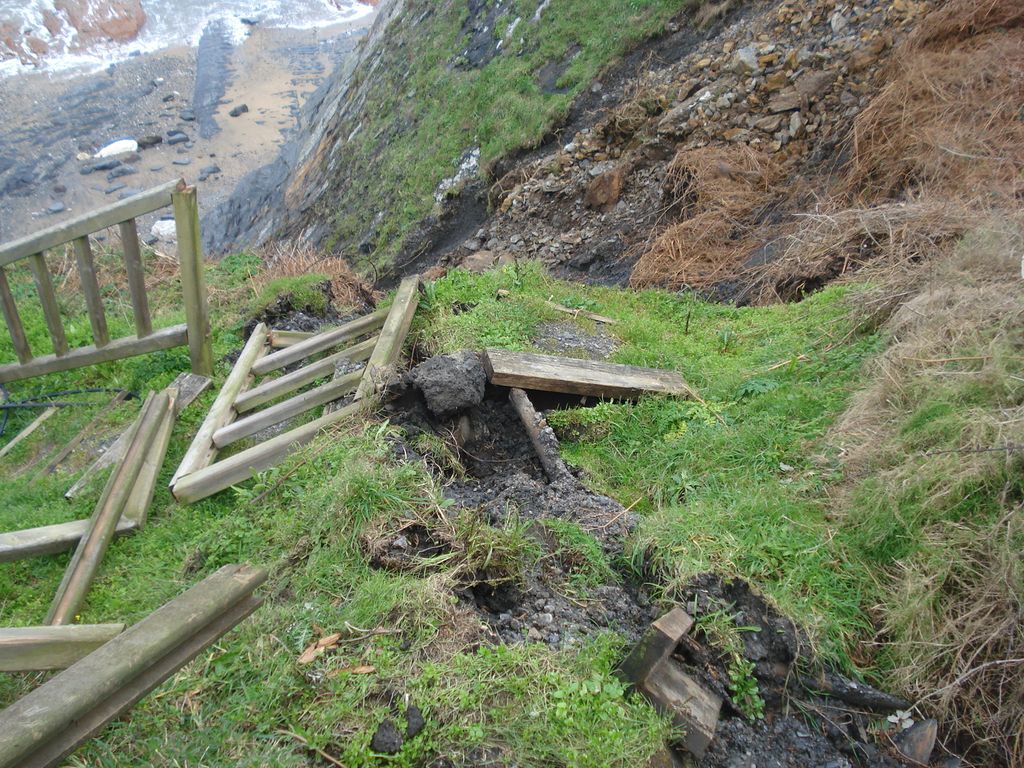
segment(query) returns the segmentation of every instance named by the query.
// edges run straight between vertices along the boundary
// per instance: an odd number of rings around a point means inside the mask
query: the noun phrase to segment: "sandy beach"
[[[228,195],[246,173],[274,159],[281,145],[296,131],[304,101],[348,54],[374,19],[372,15],[349,24],[302,30],[254,27],[244,42],[234,47],[214,26],[206,31],[197,48],[174,48],[133,57],[93,74],[53,76],[41,73],[0,78],[0,241],[11,240],[179,176],[199,186],[201,210],[209,210]],[[133,139],[145,148],[104,163],[94,157],[101,148],[119,139]],[[140,222],[140,233],[148,237],[156,215]]]

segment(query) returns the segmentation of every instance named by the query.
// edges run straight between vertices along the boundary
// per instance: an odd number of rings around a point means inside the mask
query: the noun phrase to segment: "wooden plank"
[[[0,266],[0,306],[14,347],[20,363],[27,363],[32,359],[32,355],[18,310],[9,286],[5,270]]]
[[[521,420],[546,473],[552,482],[575,481],[560,455],[558,439],[546,421],[535,409],[524,391],[517,388],[511,388],[509,398]]]
[[[130,393],[125,390],[120,390],[105,407],[101,408],[85,426],[64,446],[58,452],[47,464],[41,474],[45,475],[52,474],[63,460],[70,455],[92,431],[95,427],[112,408],[125,400]]]
[[[652,702],[659,711],[672,717],[674,724],[683,735],[683,747],[699,759],[703,758],[715,734],[723,699],[708,690],[683,671],[679,664],[669,658],[657,665],[639,690]]]
[[[577,318],[582,316],[598,323],[607,324],[617,324],[617,320],[584,310],[578,309],[572,309],[556,303],[550,300],[545,300],[545,304],[550,308]]]
[[[114,531],[140,472],[146,451],[164,414],[170,407],[170,400],[165,392],[149,397],[137,421],[138,426],[122,461],[111,475],[91,517],[89,530],[81,539],[69,564],[49,610],[46,623],[56,625],[72,623],[87,594],[113,536]]]
[[[340,361],[361,362],[367,360],[375,347],[379,337],[375,336],[275,379],[268,380],[239,395],[235,403],[235,409],[240,414],[250,411],[285,394],[292,392],[316,380],[333,374]]]
[[[484,354],[484,365],[492,384],[530,390],[537,390],[618,399],[634,399],[646,393],[660,393],[692,397],[692,390],[678,372],[608,363],[494,349],[487,349]]]
[[[217,448],[223,448],[264,429],[301,414],[311,409],[338,399],[354,391],[362,377],[362,371],[346,375],[256,413],[222,428],[214,434],[213,440]]]
[[[152,326],[145,281],[145,275],[136,223],[134,218],[121,223],[119,227],[123,256],[125,263],[137,337],[141,338],[152,333]]]
[[[112,465],[122,457],[128,441],[129,430],[125,430],[82,474],[65,494],[65,498],[71,499],[81,492],[100,471]],[[175,403],[175,415],[178,415],[201,395],[212,383],[211,378],[186,372],[179,375],[171,385],[178,393]]]
[[[251,613],[262,603],[253,593],[266,578],[266,572],[247,566],[225,566],[67,669],[59,673],[0,712],[0,768],[38,768],[61,765],[63,758],[113,720]]]
[[[43,254],[39,253],[31,256],[28,261],[35,281],[45,320],[52,342],[55,356],[59,358],[65,356],[69,350],[61,319],[59,307],[49,271]]]
[[[178,478],[172,489],[175,496],[181,503],[193,503],[246,480],[254,475],[279,463],[293,450],[312,441],[321,431],[348,418],[356,416],[365,410],[365,403],[354,403],[239,453],[233,455],[205,468]]]
[[[620,664],[617,673],[619,677],[639,688],[643,687],[649,677],[660,664],[674,653],[680,642],[693,626],[693,619],[681,608],[677,606],[651,623],[640,640]]]
[[[0,383],[7,383],[43,375],[122,359],[130,357],[182,346],[187,343],[187,329],[185,325],[178,325],[159,330],[142,339],[129,337],[115,340],[101,348],[90,346],[73,349],[62,357],[52,355],[36,358],[26,364],[13,364],[0,366]]]
[[[177,238],[177,248],[186,319],[189,332],[189,347],[192,372],[202,375],[213,375],[212,339],[202,255],[197,196],[195,186],[172,192]]]
[[[265,324],[260,323],[254,329],[244,347],[177,469],[171,481],[172,487],[179,477],[193,473],[210,465],[216,457],[217,449],[213,442],[213,434],[232,420],[235,413],[233,407],[234,401],[247,382],[254,364],[265,349],[265,342],[268,331]]]
[[[396,362],[399,356],[418,304],[420,279],[417,274],[403,279],[399,286],[385,322],[380,334],[380,338],[367,364],[365,374],[354,396],[354,400],[360,400],[375,394],[386,378],[391,375],[391,368]]]
[[[0,672],[17,672],[65,669],[124,631],[125,624],[100,624],[96,625],[43,626],[35,627],[0,628]]]
[[[151,443],[146,450],[141,469],[122,512],[122,519],[135,523],[141,529],[145,524],[159,474],[165,460],[175,422],[176,410],[175,401],[178,393],[172,388],[168,388],[170,403],[155,433]]]
[[[289,347],[306,340],[316,335],[316,332],[308,332],[287,330],[271,329],[269,337],[269,343],[272,349],[281,349]]]
[[[0,266],[5,266],[27,257],[117,224],[128,219],[133,219],[171,204],[171,193],[179,187],[184,187],[184,181],[179,179],[141,193],[127,199],[84,214],[15,241],[0,245]]]
[[[386,310],[378,310],[371,314],[360,317],[332,330],[323,332],[303,341],[268,355],[254,367],[253,372],[257,375],[262,375],[300,361],[310,356],[338,346],[368,333],[375,331],[382,326],[387,315]]]
[[[109,343],[109,335],[102,298],[96,274],[94,261],[88,237],[84,236],[74,240],[74,248],[81,287],[86,303],[95,346],[102,347]]]
[[[0,563],[14,561],[27,558],[64,552],[75,548],[84,534],[88,529],[90,521],[86,519],[4,533],[0,533]],[[123,536],[135,532],[138,527],[135,523],[121,518],[115,529],[115,536]]]
[[[16,446],[28,437],[55,413],[60,409],[51,407],[46,409],[41,413],[9,442],[0,449],[0,458],[5,456]]]

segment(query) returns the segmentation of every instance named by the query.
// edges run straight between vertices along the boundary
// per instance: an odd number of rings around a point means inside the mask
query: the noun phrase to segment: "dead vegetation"
[[[323,274],[330,279],[333,297],[338,306],[355,308],[361,310],[375,306],[374,292],[368,283],[357,275],[346,260],[321,252],[308,243],[293,241],[280,241],[266,246],[258,252],[265,267],[253,275],[250,283],[254,295],[259,295],[270,283],[283,278],[301,277],[312,274]]]

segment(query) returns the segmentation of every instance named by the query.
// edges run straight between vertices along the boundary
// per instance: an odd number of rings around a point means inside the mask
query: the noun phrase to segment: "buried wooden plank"
[[[362,362],[369,358],[380,336],[375,336],[277,378],[266,381],[240,394],[235,403],[235,410],[240,414],[250,411],[285,394],[292,392],[316,380],[332,374],[335,370],[338,363],[343,361]]]
[[[376,393],[390,374],[392,368],[399,356],[419,301],[420,276],[415,275],[402,279],[380,334],[379,340],[367,363],[363,378],[354,396],[355,401],[370,397]]]
[[[382,326],[388,314],[386,310],[378,310],[370,314],[355,319],[335,329],[321,333],[268,355],[253,366],[253,374],[262,375],[300,361],[310,356],[333,348],[364,335],[375,331]]]
[[[341,377],[249,416],[224,427],[214,433],[213,442],[219,448],[223,448],[268,427],[273,426],[316,407],[336,400],[354,391],[362,378],[362,370]]]
[[[41,413],[9,442],[0,449],[0,458],[4,457],[15,447],[29,437],[35,431],[59,409],[54,407],[46,409]]]
[[[71,623],[85,597],[98,570],[139,474],[148,448],[164,414],[170,408],[170,400],[166,393],[149,396],[137,421],[133,436],[123,459],[112,474],[95,508],[87,533],[82,537],[68,566],[52,603],[46,620],[48,624],[59,625]]]
[[[363,403],[354,403],[339,410],[324,416],[190,474],[178,478],[171,491],[181,503],[193,503],[246,480],[258,473],[276,465],[297,448],[310,442],[323,430],[363,411],[365,407]]]
[[[125,624],[102,624],[96,625],[41,626],[37,627],[0,628],[0,672],[42,671],[66,668],[120,634],[125,628]]]
[[[485,368],[492,383],[501,386],[607,398],[634,399],[646,393],[661,393],[674,395],[693,396],[692,390],[678,372],[608,363],[494,349],[486,349],[483,359]]]
[[[83,490],[96,475],[122,458],[128,441],[130,428],[124,431],[83,473],[65,494],[65,498],[71,499]],[[170,386],[179,393],[175,401],[175,415],[178,415],[201,395],[213,383],[209,377],[187,372],[179,375]]]
[[[122,512],[122,519],[134,523],[140,528],[144,526],[156,486],[157,480],[165,459],[174,425],[176,413],[175,403],[178,391],[172,387],[167,390],[170,400],[170,404],[163,416],[146,451],[142,466]]]
[[[675,725],[683,734],[682,743],[685,749],[699,759],[703,758],[715,734],[722,704],[722,698],[706,689],[686,673],[679,664],[669,657],[661,661],[638,689],[654,704],[655,708],[671,717]]]
[[[64,552],[75,548],[89,527],[90,520],[86,519],[4,533],[0,533],[0,563],[14,561],[27,558]],[[138,526],[133,522],[121,518],[114,531],[114,536],[124,536],[137,530]]]
[[[47,464],[42,471],[43,475],[52,474],[57,468],[82,442],[95,428],[98,423],[106,416],[110,409],[124,401],[130,393],[125,390],[120,390],[105,407],[100,409],[86,425],[64,446],[58,452]]]
[[[313,337],[318,334],[314,332],[296,331],[280,329],[272,329],[269,336],[269,343],[272,349],[283,349],[289,347]]]
[[[213,442],[213,436],[216,431],[231,422],[235,414],[233,404],[238,395],[248,383],[254,365],[265,351],[265,343],[268,331],[266,324],[260,323],[255,327],[194,438],[171,480],[172,487],[179,478],[209,466],[215,459],[217,450]]]
[[[674,652],[682,639],[693,627],[693,620],[682,608],[676,607],[650,624],[643,636],[621,663],[618,670],[619,676],[641,688],[654,669]]]
[[[535,451],[547,475],[552,482],[572,480],[572,476],[560,455],[558,440],[544,418],[536,411],[523,389],[511,388],[508,395],[528,434]]]
[[[40,768],[58,765],[69,754],[253,612],[263,601],[252,593],[266,580],[266,572],[249,566],[231,565],[224,567],[0,712],[0,768]]]
[[[43,375],[116,360],[182,346],[187,343],[187,327],[183,324],[161,329],[142,339],[127,337],[114,340],[100,349],[91,345],[74,349],[61,356],[51,355],[35,358],[25,364],[11,364],[0,366],[0,383],[7,383]]]

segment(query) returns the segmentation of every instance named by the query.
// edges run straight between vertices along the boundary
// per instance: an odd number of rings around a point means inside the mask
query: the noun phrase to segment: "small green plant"
[[[543,520],[543,527],[557,539],[557,548],[555,554],[564,572],[568,574],[571,583],[578,588],[586,589],[617,582],[618,578],[608,561],[607,557],[599,542],[574,522],[551,518]]]
[[[739,653],[733,652],[728,667],[728,674],[729,680],[728,687],[734,703],[737,707],[750,720],[763,719],[765,711],[765,702],[760,694],[758,684],[754,674],[754,663]]]
[[[773,379],[768,379],[752,378],[744,382],[736,389],[735,400],[742,400],[748,397],[773,391],[779,387],[779,382]]]

